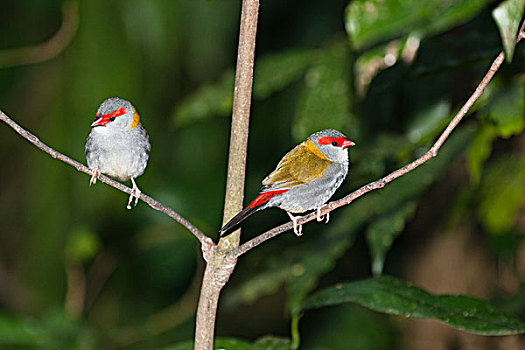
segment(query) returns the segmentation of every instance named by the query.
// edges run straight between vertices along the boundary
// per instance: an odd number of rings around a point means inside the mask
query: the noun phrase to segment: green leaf
[[[308,299],[304,305],[303,309],[309,309],[335,305],[350,302],[384,313],[419,319],[436,319],[452,327],[475,334],[488,335],[505,335],[525,333],[525,324],[518,319],[499,310],[484,301],[461,295],[434,295],[398,279],[388,276],[380,276],[374,278],[337,285],[318,292]]]
[[[347,44],[339,42],[321,51],[317,62],[308,69],[305,76],[305,84],[299,100],[293,128],[293,134],[296,140],[303,140],[313,132],[328,128],[342,130],[349,123],[351,94],[350,89],[350,75],[351,59]]]
[[[467,164],[473,184],[479,184],[484,163],[491,153],[493,143],[497,136],[506,138],[521,133],[525,126],[525,87],[516,79],[504,79],[497,77],[486,89],[482,101],[479,106],[482,121],[467,154]]]
[[[467,152],[467,165],[469,172],[471,182],[476,185],[480,182],[483,166],[490,154],[492,149],[492,145],[497,135],[496,129],[494,126],[484,123],[479,127],[475,136]]]
[[[513,135],[521,133],[525,125],[525,85],[516,78],[509,81],[507,80],[502,81],[498,79],[495,83],[493,89],[487,108],[490,119],[494,121],[497,127],[499,136],[507,138]]]
[[[250,350],[290,350],[290,339],[286,338],[277,337],[271,336],[266,336],[256,340],[250,348]]]
[[[501,38],[505,52],[507,62],[511,63],[516,43],[516,38],[525,7],[525,0],[505,0],[497,8],[493,10],[492,15],[499,29]]]
[[[378,275],[382,274],[386,254],[392,245],[395,239],[404,229],[406,220],[413,215],[416,208],[416,202],[410,202],[405,205],[391,214],[380,217],[369,225],[366,236],[372,256],[372,270],[374,275]]]
[[[441,32],[470,19],[484,8],[492,0],[457,0],[452,2],[439,0],[356,0],[350,2],[345,11],[345,27],[351,42],[356,49],[361,49],[389,39],[406,35],[412,32],[419,32],[421,38],[427,35]]]
[[[491,234],[504,234],[509,232],[516,223],[517,217],[525,201],[525,162],[521,155],[511,155],[499,158],[489,164],[485,172],[479,191],[479,205],[477,209],[477,213],[480,221],[484,228]]]

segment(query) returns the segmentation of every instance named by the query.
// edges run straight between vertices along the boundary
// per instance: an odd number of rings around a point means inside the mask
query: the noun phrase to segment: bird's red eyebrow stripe
[[[107,114],[104,114],[103,117],[107,119],[112,117],[116,117],[125,114],[125,108],[123,107],[120,108]]]
[[[326,145],[331,143],[335,141],[339,143],[337,144],[341,144],[345,141],[347,141],[348,140],[344,137],[340,137],[336,138],[332,137],[320,137],[318,140],[319,145]]]
[[[285,190],[280,190],[270,191],[262,193],[253,200],[248,206],[251,208],[255,208],[266,203],[272,198],[277,195],[287,192],[290,189],[283,189]]]

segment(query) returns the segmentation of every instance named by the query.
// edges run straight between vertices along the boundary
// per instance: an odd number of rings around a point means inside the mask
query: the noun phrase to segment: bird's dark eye
[[[109,121],[114,121],[115,119],[115,117],[113,116],[109,118]]]
[[[331,144],[336,147],[340,146],[338,145],[340,144],[336,141],[333,141]]]

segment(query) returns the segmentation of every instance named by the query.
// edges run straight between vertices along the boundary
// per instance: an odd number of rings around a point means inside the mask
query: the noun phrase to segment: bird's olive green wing
[[[278,189],[289,188],[316,180],[321,177],[325,170],[329,167],[331,163],[309,139],[297,146],[285,155],[278,164],[275,170],[266,177],[262,182],[263,186],[262,191]]]

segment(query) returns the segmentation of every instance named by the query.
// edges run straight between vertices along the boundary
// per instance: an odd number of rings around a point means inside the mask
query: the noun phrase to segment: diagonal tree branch
[[[437,155],[440,148],[455,128],[467,113],[474,103],[482,94],[485,88],[493,77],[496,72],[504,61],[505,55],[503,50],[493,62],[488,71],[471,96],[451,121],[435,143],[424,155],[405,166],[391,173],[380,179],[363,186],[357,190],[338,200],[327,203],[321,210],[321,215],[324,215],[338,208],[349,204],[356,199],[373,190],[384,187],[388,183],[413,170]],[[233,256],[238,257],[264,242],[276,236],[293,228],[292,222],[288,222],[263,233],[241,245],[236,249],[232,251]],[[318,215],[314,212],[298,218],[298,224],[302,224],[314,220]],[[524,29],[525,25],[524,21],[517,37],[516,43],[525,38],[525,34]]]
[[[91,175],[91,169],[80,162],[76,161],[48,146],[31,133],[23,128],[7,116],[4,112],[0,110],[0,119],[13,129],[24,138],[43,151],[52,156],[52,157],[72,166],[81,172]],[[214,244],[213,241],[196,227],[183,217],[170,208],[143,193],[140,194],[140,199],[154,209],[159,211],[167,215],[188,229],[201,243],[204,250]],[[128,187],[104,175],[99,175],[97,179],[119,190],[128,194],[131,194],[131,188]]]

